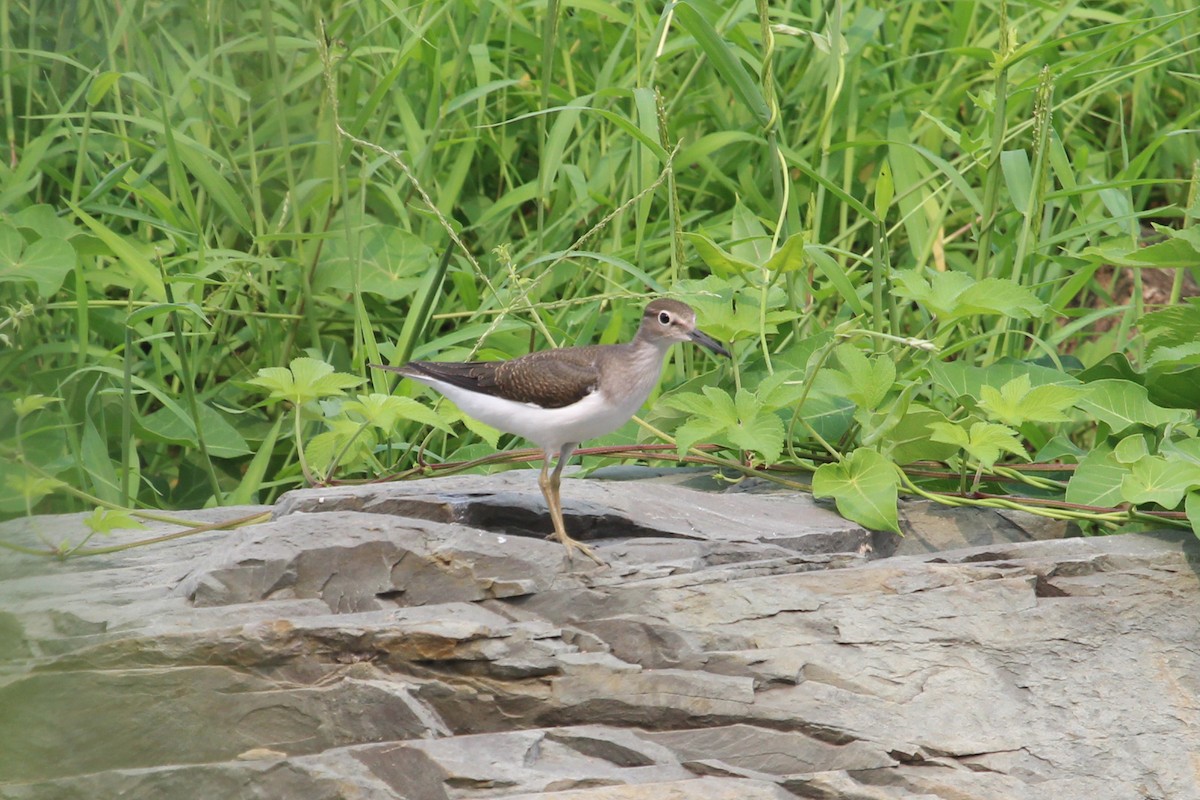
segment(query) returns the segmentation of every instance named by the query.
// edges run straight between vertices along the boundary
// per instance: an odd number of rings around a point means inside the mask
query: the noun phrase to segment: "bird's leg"
[[[550,454],[545,454],[539,480],[539,485],[546,500],[554,528],[554,536],[566,547],[569,561],[573,554],[573,550],[577,549],[597,564],[605,567],[605,562],[593,552],[590,547],[570,537],[566,531],[561,505],[560,480],[562,471],[576,445],[571,443],[563,446],[559,454],[557,463],[552,473],[548,473]]]

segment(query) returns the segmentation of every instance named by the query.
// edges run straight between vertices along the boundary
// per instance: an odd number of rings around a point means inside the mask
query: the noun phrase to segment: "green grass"
[[[1072,375],[1150,385],[1151,399],[1169,406],[1171,383],[1194,377],[1183,278],[1196,272],[1196,165],[1200,155],[1200,14],[1190,2],[1094,3],[719,4],[440,2],[346,4],[332,17],[323,3],[0,2],[0,84],[4,121],[0,157],[0,460],[3,515],[109,506],[169,509],[266,500],[311,480],[407,473],[419,464],[478,459],[497,443],[489,432],[457,422],[449,403],[437,405],[442,430],[404,412],[386,428],[331,394],[296,418],[287,402],[266,401],[257,373],[307,356],[364,379],[357,393],[388,393],[389,379],[364,368],[374,359],[510,357],[538,347],[618,340],[631,334],[645,297],[670,291],[697,304],[713,331],[737,342],[734,366],[717,368],[696,354],[677,356],[663,385],[685,399],[655,404],[649,422],[690,442],[719,444],[704,457],[809,470],[863,447],[895,461],[900,428],[929,440],[924,408],[955,425],[997,421],[979,394],[953,395],[935,367],[1040,358]],[[1031,456],[1077,460],[1131,436],[1075,406],[1065,421],[1020,418],[1009,426]],[[1143,338],[1142,267],[1173,269],[1172,317],[1155,378],[1154,342]],[[950,448],[948,477],[907,490],[1006,494],[986,456]],[[1193,430],[1142,423],[1151,458]],[[1133,297],[1114,297],[1101,277],[1112,263],[1130,270]],[[957,301],[964,285],[935,285],[945,274],[982,284],[974,304]],[[718,403],[728,422],[692,440],[709,405]],[[899,345],[888,336],[932,339],[941,356]],[[658,440],[633,424],[603,443]],[[1184,232],[1144,258],[1142,246],[1162,238],[1150,225]],[[866,366],[836,344],[857,336]],[[301,456],[324,433],[316,454],[332,472]]]

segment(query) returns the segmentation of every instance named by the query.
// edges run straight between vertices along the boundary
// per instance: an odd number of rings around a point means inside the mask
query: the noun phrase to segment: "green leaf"
[[[777,463],[782,451],[785,432],[782,420],[775,414],[764,409],[756,395],[744,388],[739,388],[736,393],[735,402],[737,421],[727,429],[727,435],[730,442],[741,449],[759,453],[766,464]]]
[[[1169,346],[1157,347],[1151,352],[1144,381],[1151,401],[1164,407],[1194,409],[1200,407],[1200,341]]]
[[[880,220],[885,219],[894,197],[894,184],[889,160],[883,159],[876,181],[874,197],[874,208],[876,215]]]
[[[1028,154],[1022,149],[1002,151],[1000,155],[1001,167],[1005,180],[1009,195],[1013,205],[1022,216],[1027,216],[1029,212],[1030,189],[1032,185],[1032,174]]]
[[[402,420],[412,421],[450,432],[452,427],[447,419],[412,398],[376,393],[368,395],[359,395],[355,400],[346,402],[342,407],[345,412],[358,415],[368,422],[386,431],[390,431]]]
[[[675,3],[675,18],[686,31],[695,39],[721,77],[723,83],[731,88],[734,94],[744,106],[756,116],[760,124],[766,124],[771,118],[771,112],[764,99],[758,82],[754,80],[726,42],[696,8],[685,0]]]
[[[805,255],[805,234],[801,232],[789,236],[782,245],[765,263],[765,267],[768,271],[784,273],[795,271],[804,267],[806,262]]]
[[[998,390],[991,386],[984,386],[980,388],[981,400],[979,405],[990,417],[1012,427],[1018,427],[1027,422],[1037,422],[1046,423],[1067,421],[1066,409],[1070,408],[1089,391],[1085,388],[1058,384],[1050,384],[1033,388],[1028,374],[1023,374],[1007,382]]]
[[[89,484],[91,493],[103,501],[116,504],[121,500],[120,482],[108,449],[108,443],[104,440],[91,417],[84,417],[79,449],[82,465],[82,472]]]
[[[1079,399],[1075,404],[1077,408],[1090,414],[1110,427],[1113,433],[1118,435],[1134,425],[1139,424],[1154,427],[1171,424],[1182,424],[1195,416],[1187,411],[1162,408],[1150,402],[1146,388],[1124,380],[1112,379],[1103,379],[1086,384],[1091,391],[1087,396]]]
[[[1116,507],[1122,502],[1121,493],[1122,481],[1130,470],[1116,459],[1111,448],[1104,446],[1100,446],[1088,453],[1078,464],[1068,484],[1065,494],[1065,501],[1076,504],[1106,508]]]
[[[66,203],[75,213],[109,249],[122,265],[127,268],[134,284],[139,282],[145,285],[146,292],[150,299],[157,302],[166,302],[166,290],[159,270],[141,251],[122,236],[71,203]]]
[[[900,296],[926,306],[941,322],[948,323],[965,316],[1003,316],[1016,319],[1041,318],[1049,308],[1028,289],[1009,279],[988,278],[978,282],[965,273],[951,271],[930,273],[916,270],[902,270],[897,272],[894,281],[896,293]]]
[[[7,487],[13,490],[25,500],[29,507],[33,507],[43,498],[60,488],[66,488],[68,484],[53,477],[37,475],[30,471],[22,469],[22,470],[5,474],[4,482]],[[9,510],[6,506],[5,510]]]
[[[870,410],[876,409],[893,387],[896,375],[895,365],[890,358],[884,355],[868,356],[852,344],[842,344],[836,350],[837,358],[843,369],[839,371],[844,377],[847,383],[846,396],[861,409]]]
[[[77,252],[66,240],[58,238],[42,238],[25,247],[23,235],[12,226],[0,222],[0,282],[32,282],[37,286],[39,298],[47,299],[58,291],[67,275],[77,266]]]
[[[1123,500],[1134,504],[1155,503],[1167,509],[1174,509],[1183,502],[1184,493],[1190,490],[1200,488],[1200,466],[1180,459],[1170,459],[1162,456],[1148,455],[1132,464],[1128,473],[1122,478],[1120,492]]]
[[[1126,465],[1134,464],[1150,454],[1145,436],[1135,434],[1124,438],[1113,449],[1113,457],[1120,463]]]
[[[210,163],[209,156],[187,137],[174,137],[175,150],[189,171],[217,205],[224,211],[227,219],[231,222],[235,223],[247,233],[253,233],[254,229],[249,213],[241,198],[241,193],[234,188],[219,170]],[[223,168],[228,169],[228,165],[222,164]]]
[[[225,417],[206,403],[200,402],[197,407],[206,448],[211,456],[221,458],[235,458],[252,453],[245,439]],[[139,424],[144,431],[159,440],[194,447],[199,445],[192,417],[179,417],[174,409],[164,407],[140,419]]]
[[[841,462],[825,464],[818,468],[814,474],[812,484],[813,495],[817,498],[833,497],[841,515],[870,529],[899,533],[897,506],[899,478],[893,464],[873,450],[858,448]]]
[[[145,525],[125,510],[98,507],[90,514],[82,518],[82,522],[89,528],[102,535],[106,535],[117,529],[146,529]]]
[[[934,423],[930,426],[933,440],[955,445],[966,451],[972,458],[988,470],[993,468],[1003,450],[1027,460],[1028,456],[1024,448],[1012,429],[1006,426],[993,423],[977,422],[971,425],[969,432],[960,427],[951,423]]]
[[[1146,246],[1106,245],[1085,248],[1079,256],[1089,261],[1125,267],[1182,268],[1194,267],[1200,264],[1200,254],[1192,244],[1183,238],[1174,238]]]
[[[305,458],[310,467],[323,478],[331,478],[334,467],[354,467],[366,461],[377,442],[370,429],[363,429],[361,423],[345,418],[339,419],[325,420],[330,430],[318,434],[307,441],[305,445]],[[334,464],[334,458],[338,458],[338,463]]]
[[[812,261],[817,270],[833,287],[842,301],[857,315],[866,313],[861,299],[842,265],[829,255],[825,248],[815,244],[805,245],[805,253]]]
[[[370,293],[391,301],[401,300],[414,294],[419,287],[423,277],[435,263],[434,250],[415,234],[398,227],[385,225],[365,215],[348,231],[346,221],[333,228],[341,233],[326,242],[313,277],[313,291],[347,293],[358,291]]]
[[[766,464],[777,461],[782,451],[785,432],[783,422],[771,411],[764,408],[762,401],[753,393],[744,388],[738,389],[735,397],[731,397],[723,390],[706,385],[701,396],[691,392],[664,398],[664,405],[684,411],[693,416],[675,430],[675,436],[680,456],[698,442],[718,438],[734,447],[759,453]]]
[[[1159,346],[1168,346],[1192,343],[1200,340],[1200,298],[1189,298],[1186,304],[1176,305],[1147,314],[1139,320],[1139,327],[1147,337],[1153,339]]]
[[[1020,376],[1028,376],[1032,386],[1060,384],[1067,385],[1079,385],[1078,380],[1062,371],[1010,359],[1004,359],[986,367],[979,367],[959,361],[953,362],[933,362],[928,368],[935,383],[958,398],[981,399],[983,386],[1002,386]]]
[[[758,268],[755,264],[736,258],[724,250],[709,238],[699,233],[684,233],[684,238],[690,242],[704,262],[716,275],[726,277],[740,273],[753,271]]]
[[[938,423],[949,424],[945,415],[938,411],[914,403],[897,425],[888,432],[883,441],[890,449],[890,456],[894,462],[901,465],[923,460],[943,462],[954,456],[960,448],[958,445],[935,441],[932,437],[932,426]]]
[[[1037,298],[1029,289],[1009,279],[988,278],[974,284],[959,296],[955,316],[972,315],[1000,315],[1015,319],[1040,318],[1047,312],[1048,306]]]
[[[268,391],[268,400],[287,400],[297,407],[323,397],[343,395],[343,390],[363,383],[365,379],[345,373],[335,373],[333,367],[325,362],[307,357],[298,357],[291,362],[289,369],[274,367],[258,369],[257,377],[247,382]]]
[[[36,411],[44,408],[53,403],[62,402],[61,398],[53,397],[49,397],[39,394],[34,394],[23,397],[13,399],[13,406],[16,416],[21,419]]]

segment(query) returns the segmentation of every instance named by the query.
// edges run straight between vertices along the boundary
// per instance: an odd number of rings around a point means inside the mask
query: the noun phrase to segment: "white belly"
[[[499,430],[521,436],[539,447],[549,455],[556,454],[564,444],[582,442],[614,431],[627,422],[643,405],[657,381],[646,382],[645,391],[641,385],[618,404],[609,403],[600,391],[594,392],[573,405],[560,408],[546,408],[493,396],[470,392],[460,387],[427,377],[409,375],[414,379],[433,387],[450,399],[466,414]]]

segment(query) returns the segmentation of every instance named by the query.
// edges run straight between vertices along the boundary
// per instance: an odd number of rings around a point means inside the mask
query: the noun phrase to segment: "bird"
[[[575,346],[533,352],[510,360],[458,362],[413,361],[400,365],[369,364],[373,368],[393,372],[431,387],[453,401],[464,414],[500,430],[524,438],[542,450],[543,460],[538,482],[548,508],[554,530],[553,536],[565,546],[569,563],[576,549],[602,567],[605,562],[589,547],[567,535],[561,506],[560,479],[566,462],[583,441],[608,434],[624,425],[642,406],[659,382],[666,353],[675,342],[691,342],[727,359],[732,355],[720,342],[697,328],[695,311],[683,301],[659,297],[646,304],[638,330],[629,343]],[[548,468],[553,458],[558,458],[552,473]]]

